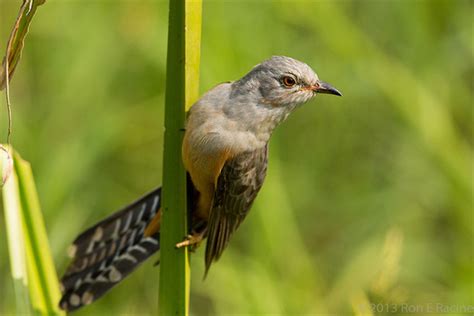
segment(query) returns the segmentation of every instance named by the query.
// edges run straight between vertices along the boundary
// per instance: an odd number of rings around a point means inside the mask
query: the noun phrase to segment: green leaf
[[[50,249],[43,217],[41,211],[30,164],[22,159],[17,153],[10,151],[13,158],[13,171],[6,180],[3,190],[3,197],[7,229],[7,235],[9,247],[11,269],[17,295],[17,313],[27,313],[32,311],[36,314],[43,315],[65,315],[57,306],[60,296],[59,285]],[[3,151],[4,171],[8,170],[8,155]],[[27,305],[32,306],[29,311]]]

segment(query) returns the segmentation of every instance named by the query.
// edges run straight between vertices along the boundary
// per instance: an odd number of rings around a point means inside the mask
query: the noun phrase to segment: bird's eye
[[[295,77],[294,79],[292,76],[284,76],[282,79],[283,84],[288,88],[289,88],[293,87],[296,83]]]

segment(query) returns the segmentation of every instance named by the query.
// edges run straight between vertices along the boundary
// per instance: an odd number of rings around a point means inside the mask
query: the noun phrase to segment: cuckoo
[[[282,122],[299,106],[321,93],[341,96],[340,91],[320,80],[316,74],[307,64],[288,57],[275,56],[257,65],[239,80],[218,85],[203,95],[191,108],[188,114],[182,148],[182,159],[188,175],[188,202],[191,220],[190,235],[181,241],[177,241],[176,247],[190,246],[195,248],[202,240],[206,240],[205,258],[206,274],[213,262],[219,259],[233,234],[245,218],[264,181],[268,163],[268,143],[274,129]],[[71,262],[61,280],[62,292],[60,307],[68,311],[73,311],[96,300],[121,281],[142,263],[160,249],[161,199],[161,187],[91,227],[77,237],[70,249]]]

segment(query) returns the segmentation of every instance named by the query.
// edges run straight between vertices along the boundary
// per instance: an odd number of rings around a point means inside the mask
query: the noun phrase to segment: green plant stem
[[[181,145],[184,132],[185,112],[197,98],[198,94],[201,18],[201,1],[174,0],[170,2],[167,68],[165,111],[165,129],[163,179],[163,191],[161,237],[161,254],[159,306],[161,315],[187,315],[189,308],[189,287],[190,273],[188,253],[186,248],[176,249],[175,245],[188,234],[186,195],[186,175],[181,156]]]

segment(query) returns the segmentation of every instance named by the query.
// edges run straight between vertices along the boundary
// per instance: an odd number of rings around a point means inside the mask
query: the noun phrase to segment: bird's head
[[[320,80],[314,71],[306,64],[292,58],[281,56],[274,56],[256,66],[242,78],[232,83],[229,101],[223,103],[223,109],[227,116],[237,122],[242,130],[253,131],[257,138],[267,142],[274,128],[284,121],[295,108],[311,99],[319,93],[331,94],[341,96],[340,92],[330,85]]]
[[[316,73],[306,64],[292,58],[283,56],[274,56],[269,59],[257,65],[242,79],[244,82],[248,80],[258,91],[261,96],[260,104],[267,105],[274,107],[286,107],[288,106],[293,108],[309,100],[319,93],[331,94],[341,96],[342,94],[335,88],[319,79]]]

